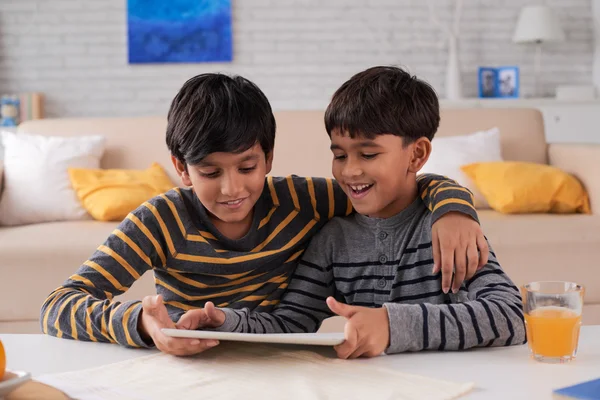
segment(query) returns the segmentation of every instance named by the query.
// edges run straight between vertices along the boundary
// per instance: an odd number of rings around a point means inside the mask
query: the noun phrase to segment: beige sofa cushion
[[[501,109],[484,108],[480,109],[442,109],[440,126],[435,137],[463,135],[477,131],[498,127],[500,131],[502,152],[503,159],[509,161],[525,161],[544,164],[548,164],[547,147],[544,132],[543,118],[540,110],[530,109]]]
[[[0,227],[0,277],[10,277],[6,279],[0,279],[0,288],[1,298],[11,300],[0,302],[0,320],[14,320],[37,319],[43,302],[49,293],[61,284],[78,269],[81,264],[89,258],[96,249],[119,224],[112,222],[84,221],[72,221],[70,222],[58,222],[12,227]],[[134,285],[134,289],[127,293],[127,298],[140,298],[144,295],[153,293],[152,273],[142,279],[143,283]]]
[[[506,215],[490,210],[480,210],[479,214],[484,232],[490,241],[503,268],[518,286],[536,280],[561,280],[574,281],[586,287],[586,302],[600,303],[600,279],[595,278],[600,272],[600,264],[590,262],[590,260],[600,260],[600,216],[551,214]]]
[[[1,198],[3,187],[4,175],[3,171],[4,167],[3,165],[3,161],[4,160],[0,159],[0,198]]]

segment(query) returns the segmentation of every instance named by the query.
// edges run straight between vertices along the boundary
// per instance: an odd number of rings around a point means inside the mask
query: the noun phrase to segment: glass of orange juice
[[[551,363],[562,363],[571,361],[575,358],[577,351],[583,303],[584,288],[576,283],[559,281],[541,281],[527,284],[522,287],[522,296],[523,300],[528,344],[533,358],[539,361]]]

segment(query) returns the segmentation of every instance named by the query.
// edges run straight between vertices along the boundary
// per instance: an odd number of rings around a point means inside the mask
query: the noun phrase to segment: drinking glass
[[[528,344],[532,357],[538,361],[552,363],[561,363],[568,362],[574,359],[577,353],[583,303],[584,289],[581,285],[572,282],[556,281],[541,281],[527,284],[522,287],[522,295]]]

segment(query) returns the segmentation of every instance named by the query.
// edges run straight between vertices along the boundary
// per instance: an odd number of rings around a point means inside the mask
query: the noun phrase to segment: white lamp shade
[[[550,8],[543,6],[529,6],[523,8],[519,16],[513,39],[514,42],[519,43],[546,42],[557,42],[564,41],[565,37],[564,32],[561,27],[558,19]]]

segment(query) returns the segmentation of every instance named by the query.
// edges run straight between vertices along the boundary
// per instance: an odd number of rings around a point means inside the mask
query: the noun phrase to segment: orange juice
[[[4,348],[1,340],[0,343],[0,381],[2,380],[5,373],[6,365],[6,358]]]
[[[550,306],[546,307],[540,307],[525,314],[525,320],[527,328],[527,337],[530,348],[534,355],[545,357],[567,357],[574,356],[576,352],[581,321],[581,315],[572,310],[555,306]]]

